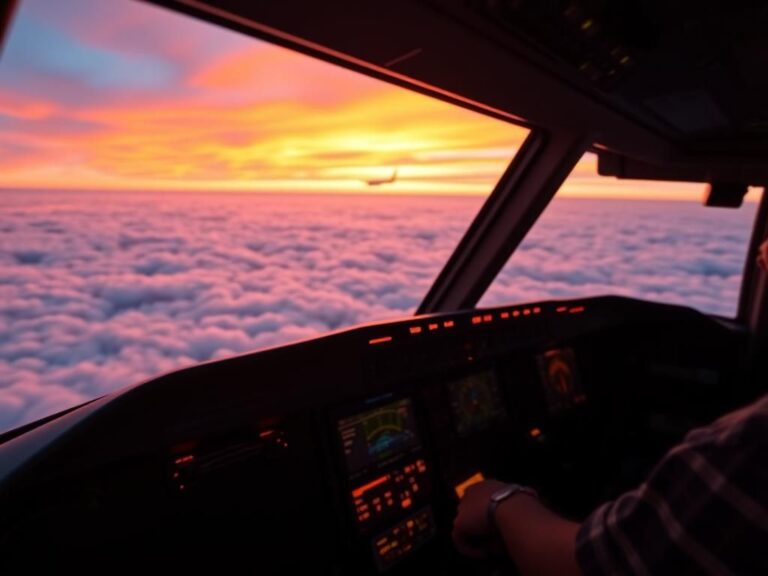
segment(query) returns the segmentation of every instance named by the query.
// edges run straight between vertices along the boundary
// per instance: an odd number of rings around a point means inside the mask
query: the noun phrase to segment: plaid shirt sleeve
[[[585,576],[600,575],[715,574],[719,575],[768,574],[768,395],[747,407],[727,415],[707,427],[694,430],[662,459],[643,485],[596,509],[581,526],[576,541],[578,562]]]

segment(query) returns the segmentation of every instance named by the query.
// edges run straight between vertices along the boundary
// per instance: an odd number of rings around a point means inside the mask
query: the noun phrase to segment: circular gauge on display
[[[492,371],[485,371],[470,375],[462,379],[449,384],[449,391],[456,432],[459,436],[464,436],[476,431],[487,428],[490,424],[506,416],[506,411],[500,388]]]

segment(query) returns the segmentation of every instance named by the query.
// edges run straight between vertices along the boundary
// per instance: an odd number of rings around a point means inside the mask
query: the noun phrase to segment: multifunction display
[[[477,431],[488,428],[493,422],[505,418],[507,414],[501,390],[493,372],[489,370],[470,375],[449,384],[449,392],[456,432],[460,436],[465,436]]]
[[[347,466],[348,472],[352,474],[390,459],[394,456],[408,452],[420,445],[411,400],[406,398],[338,420],[338,429]]]
[[[568,348],[550,350],[538,356],[538,364],[550,412],[554,414],[559,414],[585,402],[586,398],[582,390],[577,370],[575,355],[572,349]]]

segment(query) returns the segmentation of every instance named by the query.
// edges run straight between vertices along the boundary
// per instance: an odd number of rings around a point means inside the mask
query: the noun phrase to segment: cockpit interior
[[[412,317],[354,327],[309,340],[180,369],[0,435],[0,564],[9,570],[72,567],[80,571],[154,569],[231,572],[247,569],[263,574],[515,574],[511,561],[468,559],[456,552],[450,536],[459,498],[477,480],[496,478],[533,485],[546,505],[575,520],[642,481],[659,458],[690,430],[765,394],[765,343],[768,332],[768,284],[751,256],[747,258],[736,319],[709,315],[688,307],[612,295],[477,308],[478,300],[528,233],[585,150],[595,152],[603,178],[699,182],[709,186],[703,203],[716,209],[740,207],[747,189],[768,184],[768,104],[765,99],[768,9],[760,2],[735,3],[484,0],[395,0],[388,3],[212,0],[158,0],[153,3],[532,129],[529,135]],[[768,199],[763,195],[751,233],[750,255],[768,235]],[[5,4],[7,27],[13,27],[12,2]]]

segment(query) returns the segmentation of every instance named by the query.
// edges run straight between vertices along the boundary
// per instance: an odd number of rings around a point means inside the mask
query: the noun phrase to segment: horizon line
[[[258,195],[281,196],[342,196],[371,197],[439,197],[462,198],[488,198],[492,192],[438,191],[413,190],[409,191],[398,190],[390,191],[377,190],[369,192],[354,190],[303,190],[295,189],[273,190],[253,190],[237,188],[141,188],[137,187],[125,188],[96,188],[17,186],[0,186],[0,194],[17,193],[71,193],[94,194],[195,194]],[[663,202],[691,202],[695,199],[679,193],[673,193],[665,197],[661,195],[622,195],[618,193],[586,193],[582,192],[576,193],[561,190],[553,197],[577,200],[611,200]],[[757,203],[760,199],[760,193],[748,194],[744,199],[744,203]]]

